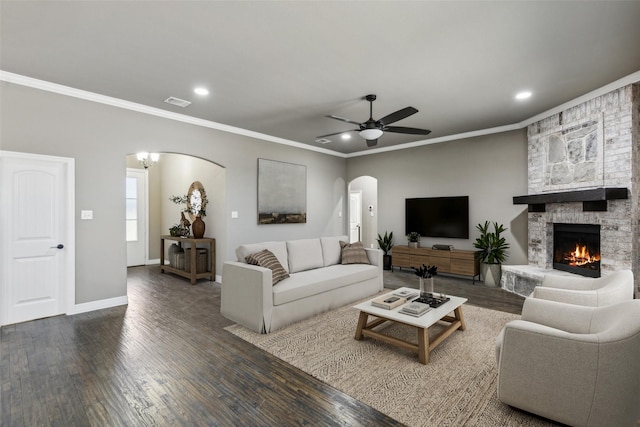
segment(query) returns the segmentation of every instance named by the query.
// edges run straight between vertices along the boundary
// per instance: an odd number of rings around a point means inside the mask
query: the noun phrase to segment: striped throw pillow
[[[282,280],[289,277],[289,275],[285,270],[274,254],[270,251],[266,249],[249,255],[244,258],[248,264],[257,265],[272,270],[272,286]]]
[[[355,242],[350,244],[344,241],[340,241],[340,245],[342,249],[341,254],[341,259],[342,264],[369,264],[368,258],[362,242]]]

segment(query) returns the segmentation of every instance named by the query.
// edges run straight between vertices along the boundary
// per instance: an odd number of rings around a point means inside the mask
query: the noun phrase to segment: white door
[[[147,196],[147,171],[144,169],[138,169],[128,168],[126,182],[126,229],[127,251],[127,267],[132,266],[145,265],[147,257],[147,216],[146,212]]]
[[[349,233],[350,243],[356,242],[361,240],[362,214],[362,193],[358,191],[359,192],[350,192],[349,205]]]
[[[2,251],[0,257],[0,264],[2,271],[2,285],[0,289],[0,324],[11,324],[65,313],[75,303],[74,208],[74,159],[9,152],[0,152],[1,177],[0,212],[0,225],[2,232]]]

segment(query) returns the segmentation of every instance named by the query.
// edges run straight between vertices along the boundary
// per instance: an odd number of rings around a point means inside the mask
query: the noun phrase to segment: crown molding
[[[640,70],[595,90],[515,124],[508,125],[417,141],[409,143],[346,154],[269,135],[198,118],[103,95],[0,70],[0,81],[12,83],[73,97],[169,119],[230,133],[280,144],[342,158],[350,158],[370,155],[456,140],[522,129],[534,123],[607,93],[628,85],[640,82]]]
[[[319,147],[311,146],[294,141],[244,129],[169,111],[137,103],[103,95],[25,76],[0,70],[0,81],[3,81],[81,99],[164,118],[230,133],[289,146],[339,157],[346,158],[345,154]]]
[[[518,126],[522,128],[576,106],[593,99],[606,94],[612,91],[619,89],[628,85],[640,82],[640,71],[638,71],[601,87],[581,96],[560,105],[551,109],[534,116],[519,123]]]
[[[387,152],[433,144],[456,140],[471,138],[485,135],[501,133],[523,128],[517,124],[512,125],[508,125],[456,134],[440,137],[417,141],[400,145],[379,148],[360,152],[349,153],[346,158],[358,157],[367,155]]]

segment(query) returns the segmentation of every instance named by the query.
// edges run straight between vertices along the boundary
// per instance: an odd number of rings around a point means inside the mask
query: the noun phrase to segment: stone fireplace
[[[503,265],[502,288],[527,297],[545,274],[578,274],[594,277],[623,269],[630,269],[634,272],[637,297],[640,286],[640,85],[633,84],[608,93],[529,125],[528,130],[528,194],[514,197],[514,204],[526,204],[528,208],[528,265],[515,266]],[[554,245],[560,235],[572,228],[580,232],[597,230],[597,239],[592,235],[579,237],[588,248],[590,260],[585,262],[586,253],[574,245],[559,252]]]

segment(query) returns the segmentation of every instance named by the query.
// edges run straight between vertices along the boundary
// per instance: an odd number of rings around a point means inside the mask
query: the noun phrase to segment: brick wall
[[[637,294],[640,287],[640,84],[627,86],[593,99],[532,124],[528,128],[528,194],[536,194],[602,187],[624,187],[629,189],[629,199],[609,201],[607,212],[582,212],[582,203],[569,203],[547,204],[545,213],[529,213],[528,220],[529,241],[528,246],[529,264],[546,269],[552,269],[552,223],[580,223],[601,225],[601,266],[603,274],[622,269],[632,269],[635,275]]]

